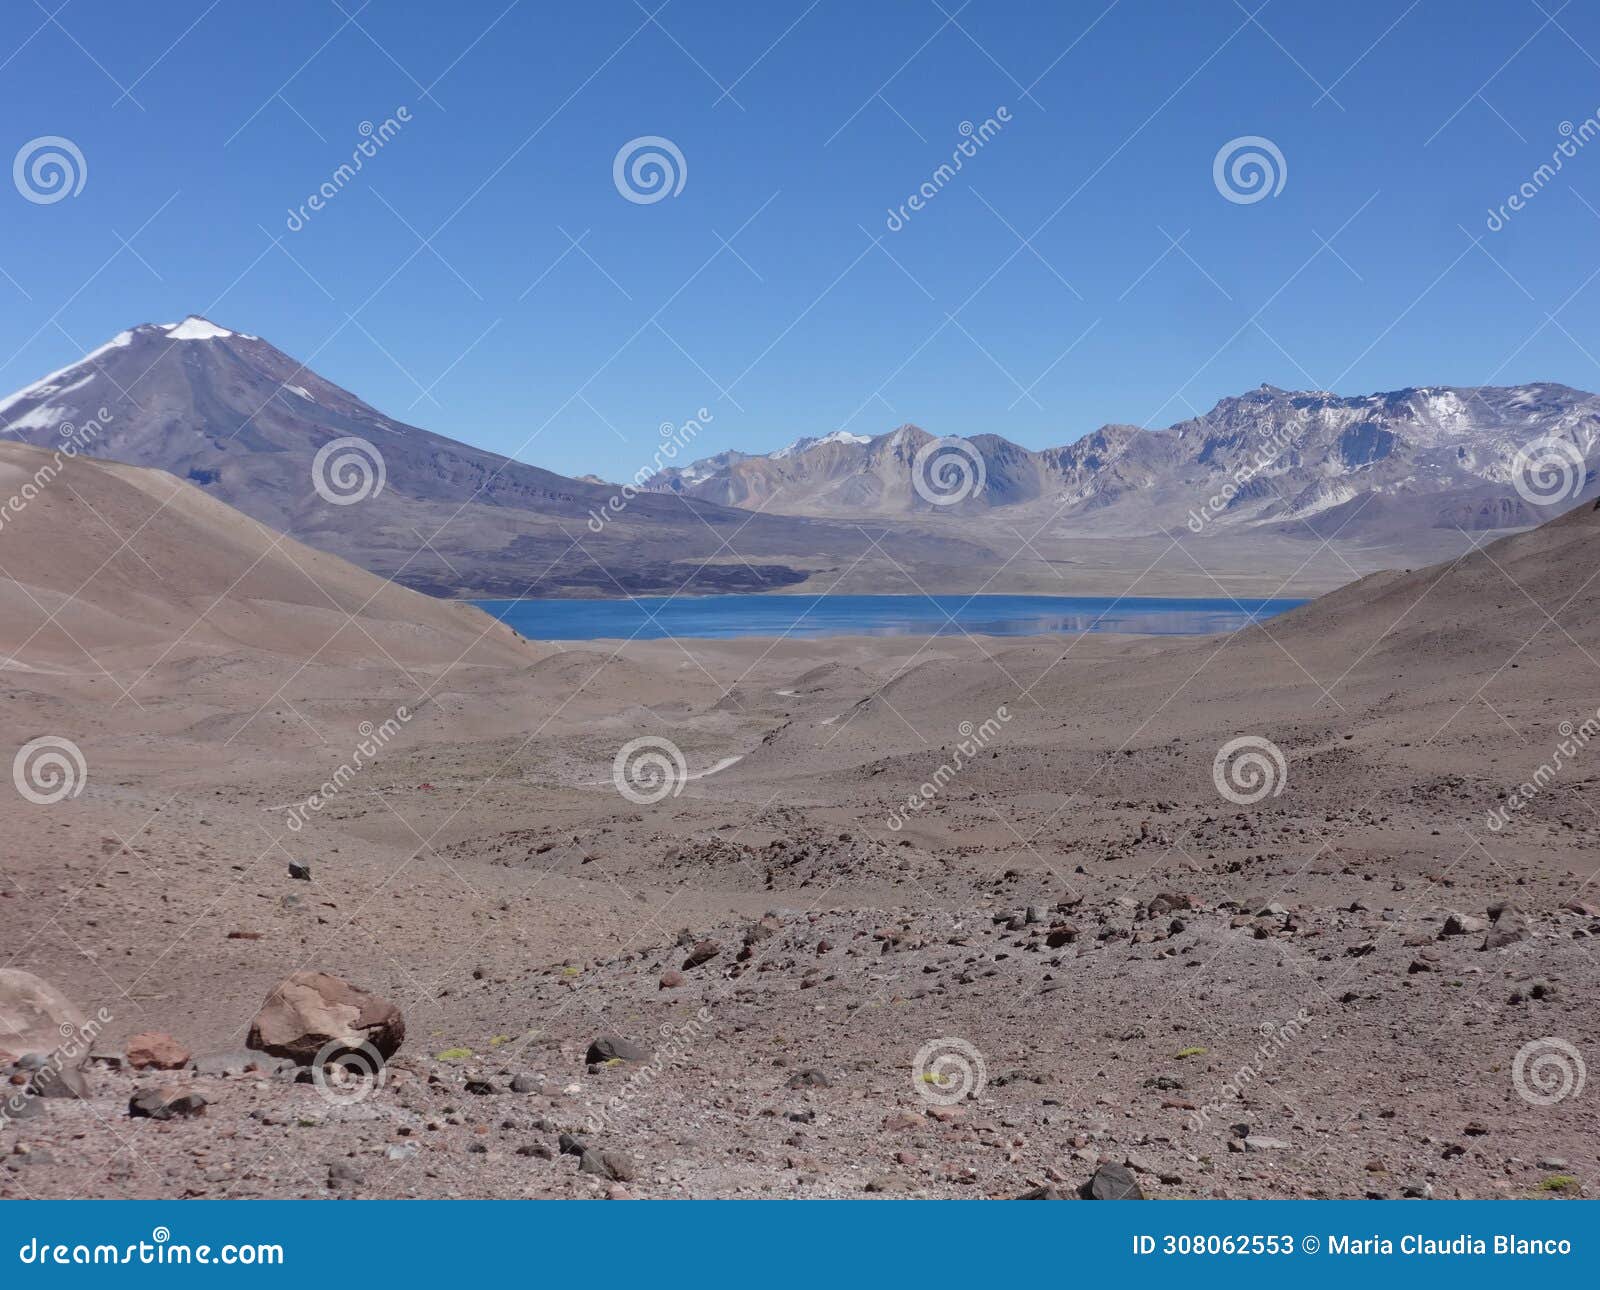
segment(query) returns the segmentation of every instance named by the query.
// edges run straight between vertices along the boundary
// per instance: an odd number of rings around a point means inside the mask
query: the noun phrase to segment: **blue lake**
[[[933,635],[969,633],[1003,636],[1096,632],[1196,635],[1233,631],[1250,622],[1267,619],[1305,602],[1293,599],[1237,599],[1066,597],[1013,595],[945,596],[887,595],[724,595],[700,597],[654,597],[623,600],[479,600],[476,604],[532,640],[565,640],[690,638]]]

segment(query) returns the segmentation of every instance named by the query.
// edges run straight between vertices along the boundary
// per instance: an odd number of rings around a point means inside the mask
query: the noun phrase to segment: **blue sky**
[[[260,7],[191,0],[11,0],[0,23],[6,157],[42,135],[70,138],[87,165],[81,192],[50,204],[0,196],[0,388],[23,386],[132,324],[198,313],[265,338],[391,415],[564,472],[629,477],[655,446],[658,424],[712,411],[701,447],[768,451],[801,434],[881,432],[907,420],[940,434],[1000,433],[1034,448],[1071,441],[1107,421],[1167,425],[1261,382],[1353,393],[1418,384],[1555,380],[1600,389],[1595,328],[1600,248],[1600,139],[1580,147],[1497,232],[1485,221],[1600,106],[1600,11],[1555,0],[1303,3],[1131,0],[1044,4],[947,0],[585,3],[286,0]],[[623,199],[612,179],[617,150],[641,135],[671,139],[687,163],[681,192],[648,204]],[[1250,203],[1226,200],[1212,178],[1218,150],[1245,135],[1269,138],[1285,160],[1282,191]],[[411,119],[297,232],[285,224],[363,137],[404,106]],[[896,232],[885,223],[977,126],[1005,107],[1010,119]]]

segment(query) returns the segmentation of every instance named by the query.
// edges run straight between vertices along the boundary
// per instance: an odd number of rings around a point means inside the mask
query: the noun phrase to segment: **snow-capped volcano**
[[[74,362],[0,400],[0,437],[57,448],[67,425],[97,424],[89,455],[175,473],[270,527],[420,589],[489,595],[586,594],[768,590],[806,577],[789,562],[799,555],[831,565],[856,559],[866,541],[853,526],[820,524],[783,516],[757,517],[698,500],[634,495],[620,512],[608,509],[621,486],[569,478],[395,420],[256,336],[193,314],[175,323],[145,323],[121,332]],[[363,440],[382,461],[384,487],[358,504],[330,504],[314,485],[319,452],[337,440]],[[740,560],[718,560],[723,534],[739,533]],[[952,559],[972,561],[978,554],[952,542]],[[918,551],[908,544],[895,558],[916,563]]]

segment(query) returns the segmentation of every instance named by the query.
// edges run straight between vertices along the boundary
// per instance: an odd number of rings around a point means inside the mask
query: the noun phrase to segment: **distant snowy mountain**
[[[76,362],[0,400],[0,436],[53,448],[68,424],[80,425],[104,407],[109,415],[84,450],[88,455],[171,471],[270,527],[424,591],[508,596],[770,590],[803,582],[812,566],[832,568],[858,559],[867,543],[856,526],[748,514],[689,497],[633,496],[622,509],[610,509],[622,487],[594,479],[572,479],[396,421],[257,337],[194,315],[177,323],[144,324],[120,333]],[[357,458],[365,458],[376,488],[358,504],[335,504],[315,487],[316,472],[346,468],[351,486],[363,482]],[[349,439],[366,440],[382,463],[363,447],[341,458],[329,449]],[[982,556],[952,537],[946,555],[957,563]],[[892,539],[897,559],[916,565],[919,547]],[[738,533],[738,554],[729,554],[725,540]]]
[[[1068,531],[1090,536],[1160,533],[1200,517],[1203,527],[1291,526],[1358,534],[1430,527],[1499,528],[1526,526],[1542,518],[1512,487],[1520,449],[1536,440],[1559,437],[1585,462],[1589,492],[1600,451],[1600,397],[1562,385],[1542,383],[1509,387],[1421,387],[1349,398],[1324,391],[1288,391],[1268,385],[1220,402],[1208,413],[1160,431],[1110,424],[1067,446],[1034,452],[994,434],[974,434],[966,440],[968,455],[981,460],[982,485],[948,506],[915,487],[919,456],[934,437],[909,424],[877,437],[839,432],[793,444],[765,457],[728,453],[656,476],[647,487],[769,513],[881,519],[934,514],[973,515],[1007,506],[1048,515]],[[929,448],[921,461],[937,461]]]
[[[1521,449],[1538,440],[1557,440],[1573,469],[1573,487],[1550,500],[1563,506],[1596,493],[1600,448],[1600,398],[1565,386],[1427,387],[1351,397],[1262,386],[1162,431],[1110,424],[1067,446],[1033,452],[995,434],[940,439],[911,424],[874,437],[838,429],[760,456],[732,450],[657,474],[640,488],[558,475],[390,418],[257,336],[197,317],[127,329],[68,366],[0,399],[0,436],[48,447],[95,417],[89,455],[171,471],[272,528],[425,592],[490,596],[601,595],[837,588],[867,591],[1123,588],[1127,576],[1183,594],[1215,592],[1214,570],[1231,563],[1242,588],[1276,590],[1322,553],[1316,585],[1333,585],[1359,569],[1424,563],[1461,548],[1460,532],[1526,527],[1550,515],[1513,486]],[[354,505],[331,500],[317,473],[342,464],[353,486],[364,483],[360,465],[335,453],[352,440],[370,461],[369,494]],[[1181,553],[1149,576],[1175,537],[1224,535],[1203,564]]]

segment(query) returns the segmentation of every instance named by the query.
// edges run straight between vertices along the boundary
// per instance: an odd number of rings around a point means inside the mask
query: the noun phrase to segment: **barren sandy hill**
[[[273,531],[166,472],[59,454],[14,443],[0,443],[0,497],[12,497],[0,535],[0,655],[12,668],[99,673],[102,667],[174,663],[198,654],[265,653],[330,664],[389,660],[397,666],[452,664],[525,665],[536,656],[510,629],[470,607],[423,596]]]

